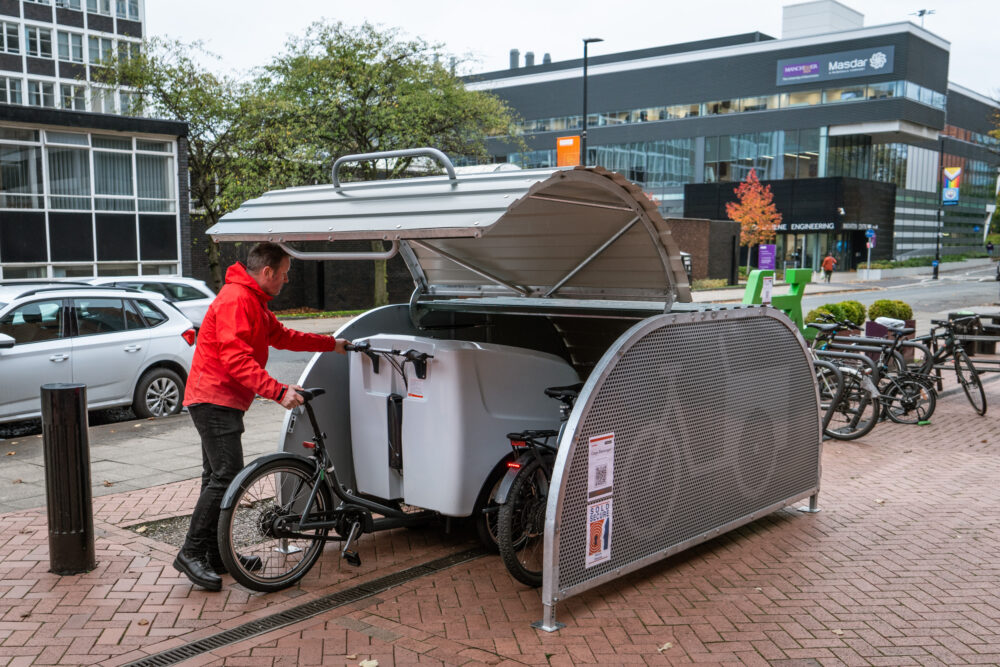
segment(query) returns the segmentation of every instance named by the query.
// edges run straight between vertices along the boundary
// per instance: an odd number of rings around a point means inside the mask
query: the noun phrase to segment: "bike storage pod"
[[[761,306],[725,308],[694,303],[671,227],[639,186],[601,167],[464,173],[433,148],[342,157],[334,165],[333,184],[272,191],[224,216],[208,233],[217,241],[270,241],[280,243],[297,259],[344,260],[403,258],[416,285],[409,302],[374,309],[352,320],[336,334],[352,340],[374,337],[388,346],[429,351],[425,380],[403,387],[363,355],[317,354],[297,384],[327,389],[311,402],[341,483],[353,491],[377,483],[380,492],[409,504],[409,490],[425,488],[424,502],[441,504],[445,515],[463,516],[473,495],[487,491],[488,468],[502,466],[509,449],[505,431],[492,433],[491,418],[468,416],[470,387],[447,387],[473,377],[457,360],[506,351],[515,359],[543,358],[560,370],[539,380],[540,386],[585,381],[559,444],[545,516],[542,629],[554,631],[556,603],[807,497],[815,510],[820,481],[821,417],[811,361],[801,335],[781,311]],[[455,430],[446,465],[409,456],[411,435],[420,423],[446,425],[449,414],[434,416],[429,391],[453,396],[436,404],[462,411],[462,429],[473,423],[477,438]],[[355,160],[402,160],[427,168],[436,159],[447,175],[341,184],[339,168]],[[486,412],[503,412],[497,391],[522,392],[517,367],[501,364],[478,381],[504,384],[482,392]],[[302,443],[314,437],[310,424],[294,412],[287,415],[280,450],[305,455]],[[328,252],[329,242],[383,241],[382,253]],[[516,428],[558,428],[557,405],[534,388],[532,400],[552,411],[552,423],[525,424]],[[435,464],[433,484],[407,469],[413,463]],[[363,402],[372,432],[351,429]]]

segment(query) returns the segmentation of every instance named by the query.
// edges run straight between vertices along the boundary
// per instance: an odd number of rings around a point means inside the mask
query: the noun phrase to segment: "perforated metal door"
[[[546,567],[543,601],[548,604],[664,557],[818,491],[820,468],[821,428],[815,384],[805,344],[784,315],[770,307],[659,316],[641,322],[620,337],[599,363],[584,389],[560,447],[547,514]],[[588,452],[590,439],[613,433],[612,518],[609,533],[610,559],[587,567],[588,525]]]

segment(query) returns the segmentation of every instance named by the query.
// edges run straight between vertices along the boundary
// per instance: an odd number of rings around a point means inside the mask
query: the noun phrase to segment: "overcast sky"
[[[796,0],[574,0],[570,2],[547,2],[540,0],[269,0],[146,0],[146,25],[148,33],[189,41],[201,40],[222,59],[223,66],[240,73],[265,63],[281,50],[289,34],[301,34],[310,23],[323,18],[355,25],[366,22],[402,29],[406,35],[442,45],[445,51],[475,61],[461,73],[507,69],[510,48],[534,52],[538,63],[547,51],[555,62],[582,57],[582,37],[602,37],[605,43],[590,45],[591,56],[754,31],[780,38],[782,7]],[[920,24],[920,19],[910,14],[922,8],[936,11],[925,18],[925,28],[951,43],[950,80],[993,98],[1000,98],[1000,41],[996,32],[998,2],[994,0],[843,0],[843,4],[865,14],[865,26],[910,21]]]

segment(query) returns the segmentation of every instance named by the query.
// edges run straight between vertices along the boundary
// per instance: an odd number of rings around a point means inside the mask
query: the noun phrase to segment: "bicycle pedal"
[[[351,551],[345,551],[342,556],[347,563],[358,568],[361,564],[361,560],[357,552]]]

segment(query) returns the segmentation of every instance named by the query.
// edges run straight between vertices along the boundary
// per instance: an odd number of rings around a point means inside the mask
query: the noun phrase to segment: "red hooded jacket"
[[[335,337],[298,332],[284,327],[266,305],[273,298],[263,291],[240,262],[228,267],[225,284],[209,307],[200,330],[185,393],[184,405],[207,403],[247,411],[256,394],[279,402],[288,388],[270,376],[265,370],[270,347],[296,351],[333,351],[336,345]]]

